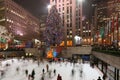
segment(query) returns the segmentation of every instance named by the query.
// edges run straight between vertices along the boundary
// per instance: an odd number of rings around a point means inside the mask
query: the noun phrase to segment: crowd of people
[[[65,61],[62,60],[61,62],[60,60],[56,61],[52,60],[53,61],[48,61],[48,62],[44,68],[43,66],[41,70],[40,79],[38,80],[46,80],[46,78],[52,78],[56,76],[56,80],[63,80],[62,75],[63,74],[58,73],[56,69],[54,68],[55,69],[50,69],[51,65],[51,63],[62,64],[60,63]],[[27,80],[37,80],[35,78],[37,77],[35,75],[37,74],[35,68],[33,68],[31,72],[29,69],[25,69],[24,71],[25,75],[27,78]],[[73,65],[73,69],[72,67],[71,72],[71,73],[73,77],[75,73],[75,69],[74,68],[76,63],[73,61],[74,62],[70,61],[71,65]],[[38,67],[42,66],[39,64],[42,62],[43,62],[42,64],[43,64],[45,63],[42,61],[38,60],[34,61],[33,59],[33,63],[37,63]],[[83,77],[83,71],[82,66],[79,70],[80,77]],[[16,72],[18,72],[18,73],[22,71],[20,67],[18,67],[20,66],[16,67]],[[102,77],[98,77],[98,79],[96,80],[105,80],[106,75],[103,75],[103,79],[100,78]],[[5,71],[1,72],[1,76],[4,76],[5,73],[3,72]],[[9,65],[7,64],[6,66],[10,66],[10,63]],[[13,59],[12,62],[13,63],[14,63]],[[67,64],[68,63],[64,64],[67,65]]]
[[[26,77],[28,77],[28,80],[34,80],[35,76],[35,70],[33,69],[31,73],[32,74],[28,74],[28,69],[25,70]],[[49,78],[51,78],[51,74],[52,72],[49,68],[49,65],[47,63],[46,68],[46,73],[50,74],[49,75]],[[45,69],[43,67],[42,71],[42,75],[40,80],[46,80],[44,79],[45,77]],[[59,74],[58,73],[57,80],[62,80],[62,76]],[[54,77],[55,75],[56,77],[56,69],[53,70]],[[16,72],[19,72],[19,67],[17,67],[16,70]],[[3,75],[2,73],[1,76]],[[39,64],[38,65],[39,67]]]

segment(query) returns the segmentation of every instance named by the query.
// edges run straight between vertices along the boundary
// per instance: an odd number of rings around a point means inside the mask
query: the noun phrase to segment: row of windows
[[[21,7],[13,1],[7,1],[6,7],[7,5],[7,10],[9,10],[14,14],[20,17],[25,20],[25,17],[27,19],[28,17],[30,21],[30,19],[35,21],[29,22],[37,26],[39,26],[39,22],[38,24],[39,21],[33,16],[28,12]],[[27,12],[27,16],[26,14]],[[15,8],[15,6],[16,6],[16,7]],[[22,13],[24,14],[21,14]]]
[[[64,2],[65,0],[53,0],[51,1],[57,3],[57,1],[59,1],[59,3],[62,2]],[[68,3],[70,1],[70,4],[72,4],[72,0],[68,0],[66,0]]]
[[[27,24],[25,20],[26,19],[22,19],[16,15],[15,15],[9,11],[8,11],[6,15],[6,18],[10,20],[8,20],[6,20],[10,22],[11,19],[13,22],[14,20],[15,25],[18,21],[19,23],[20,24],[26,25]]]
[[[26,24],[25,24],[21,23],[20,23],[16,20],[15,20],[8,18],[7,17],[6,21],[12,24],[12,23],[17,26],[19,27],[28,28],[26,26]],[[31,25],[27,24],[28,25],[29,25],[28,27],[32,26],[33,27],[34,27],[35,32],[38,32],[39,31],[39,27],[34,25]],[[22,20],[22,22],[23,22],[23,21]],[[33,29],[34,28],[32,28],[32,29]],[[25,26],[24,26],[24,25],[25,25]]]
[[[24,24],[30,24],[30,25],[39,26],[37,23],[29,19],[29,20],[27,18],[25,19],[26,18],[15,11],[8,8],[7,9],[10,13],[9,15],[11,14],[11,16],[13,16],[14,17],[14,20],[16,18],[17,22],[18,20],[22,23],[24,23]],[[22,18],[22,22],[21,19],[17,17],[21,17]],[[13,13],[14,15],[12,15],[11,13]],[[15,16],[16,15],[16,17]],[[20,19],[20,20],[19,19]],[[27,20],[26,19],[27,19]],[[26,20],[26,21],[25,20]]]
[[[1,18],[0,21],[1,22],[5,21],[5,18]]]
[[[72,13],[72,6],[68,7],[67,8],[67,13]],[[60,8],[61,7],[58,8],[59,12],[64,12],[65,10],[65,8],[64,7]]]
[[[20,13],[24,13],[24,12],[16,3],[11,0],[10,1],[6,1],[7,4],[5,5],[7,8],[8,11],[9,9],[15,12],[15,14],[16,14],[20,15]],[[21,16],[22,16],[23,15],[21,15]]]
[[[67,38],[72,38],[72,35],[67,35]]]
[[[7,11],[9,11],[14,14],[22,18],[23,19],[25,19],[25,17],[17,12],[11,9],[7,8],[6,7]]]
[[[91,33],[89,32],[85,33],[84,31],[83,33],[83,37],[91,36]]]

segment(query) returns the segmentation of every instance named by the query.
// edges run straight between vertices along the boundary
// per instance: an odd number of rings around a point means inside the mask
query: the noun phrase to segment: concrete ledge
[[[62,51],[64,57],[72,57],[73,53],[74,54],[86,55],[84,54],[88,55],[91,54],[92,47],[90,46],[82,46],[78,47],[67,47],[67,49]]]
[[[103,53],[92,51],[92,54],[96,57],[105,62],[117,68],[118,69],[120,69],[120,57],[115,56],[111,55],[110,55]]]

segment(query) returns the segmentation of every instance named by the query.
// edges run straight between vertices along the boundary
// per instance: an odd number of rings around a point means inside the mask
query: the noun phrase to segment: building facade
[[[16,3],[14,1],[10,0],[0,0],[0,25],[5,26],[8,30],[9,33],[12,33],[16,39],[25,40],[30,40],[36,38],[38,38],[39,34],[39,26],[40,24],[38,19],[32,15],[27,11]]]
[[[96,65],[103,73],[107,75],[108,79],[113,80],[120,80],[120,67],[119,63],[120,57],[117,55],[113,55],[116,53],[117,54],[119,54],[120,52],[119,53],[120,45],[120,0],[94,0],[96,1],[95,6],[96,4],[95,9],[94,20],[95,24],[94,27],[95,25],[94,34],[94,44],[96,44],[102,48],[99,48],[100,51],[101,49],[101,52],[97,52],[93,51],[92,54],[93,56],[94,54],[94,59],[93,61]],[[105,51],[107,52],[102,52],[103,51]],[[115,51],[116,51],[115,53],[114,52]],[[118,53],[116,52],[118,51]],[[97,46],[96,47],[97,49]]]
[[[59,12],[62,19],[62,22],[65,29],[65,38],[64,45],[70,46],[74,46],[78,44],[75,44],[75,36],[78,36],[83,37],[83,33],[82,20],[82,2],[79,1],[81,0],[50,0],[50,2],[51,6],[54,2],[58,10],[58,12]]]
[[[118,0],[110,0],[104,1],[102,0],[96,3],[95,12],[95,24],[96,22],[95,27],[95,32],[94,41],[96,44],[100,44],[111,45],[114,43],[112,42],[116,43],[115,42],[119,45],[120,37],[120,23],[119,25],[120,21],[120,1]]]

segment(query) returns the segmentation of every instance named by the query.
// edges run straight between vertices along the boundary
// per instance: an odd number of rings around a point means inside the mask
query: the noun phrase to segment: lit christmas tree
[[[47,17],[46,23],[46,27],[44,35],[45,43],[46,41],[46,46],[48,47],[47,52],[47,58],[50,58],[57,57],[57,56],[59,52],[57,52],[56,48],[57,50],[57,45],[58,47],[63,40],[64,29],[61,22],[61,18],[57,10],[55,5],[53,5],[50,9],[49,13]],[[56,46],[54,48],[50,46]]]
[[[61,22],[61,18],[57,10],[55,5],[54,4],[51,8],[49,13],[47,17],[46,23],[46,27],[44,35],[46,44],[47,46],[51,46],[60,45],[60,44],[63,40],[64,29]]]

